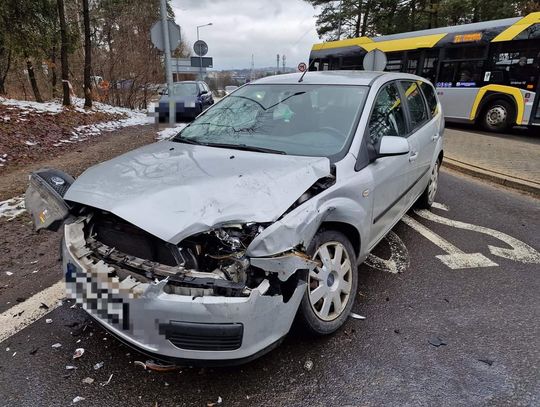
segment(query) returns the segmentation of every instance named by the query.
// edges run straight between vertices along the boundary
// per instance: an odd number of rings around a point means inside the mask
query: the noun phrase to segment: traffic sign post
[[[297,68],[299,72],[304,72],[307,68],[307,67],[306,63],[302,62],[300,63],[299,63]]]

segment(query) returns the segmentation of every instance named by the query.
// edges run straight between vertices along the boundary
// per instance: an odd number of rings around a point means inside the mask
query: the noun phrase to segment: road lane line
[[[12,307],[0,315],[0,342],[2,342],[20,331],[40,318],[58,307],[58,301],[66,297],[64,280],[62,280],[53,285],[27,299],[27,300]],[[41,303],[47,304],[48,309],[40,308]]]
[[[448,254],[434,256],[437,258],[447,266],[452,269],[461,269],[483,267],[491,267],[498,266],[498,264],[492,261],[480,253],[466,253],[461,250],[443,238],[409,216],[405,215],[402,219],[403,222],[415,230],[430,241],[438,246]]]
[[[491,245],[488,245],[488,248],[493,255],[504,258],[524,263],[540,264],[540,253],[530,246],[521,241],[502,232],[482,226],[475,225],[449,219],[435,214],[426,210],[414,210],[415,213],[425,219],[448,226],[460,229],[468,230],[489,235],[511,246],[511,248],[503,248]]]

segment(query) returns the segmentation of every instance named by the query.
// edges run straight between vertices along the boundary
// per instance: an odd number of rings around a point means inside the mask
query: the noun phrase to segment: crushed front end
[[[305,290],[306,274],[316,265],[302,251],[293,251],[270,257],[249,258],[245,254],[250,241],[264,229],[264,225],[250,224],[227,225],[185,239],[177,245],[168,243],[105,211],[83,207],[71,223],[66,224],[62,252],[68,294],[99,322],[120,339],[136,348],[157,358],[187,363],[229,364],[245,362],[266,352],[278,344],[290,328]]]

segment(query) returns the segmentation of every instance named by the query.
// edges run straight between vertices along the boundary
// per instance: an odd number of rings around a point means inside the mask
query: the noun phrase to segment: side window
[[[398,89],[395,83],[391,83],[382,88],[378,95],[374,105],[369,124],[369,142],[373,145],[377,145],[380,140],[383,136],[405,136],[407,133],[403,108]]]
[[[430,84],[424,82],[420,82],[420,87],[426,99],[431,115],[431,116],[435,116],[438,112],[438,104],[434,89],[433,88]]]
[[[423,97],[417,82],[401,81],[404,88],[407,101],[407,103],[411,118],[411,125],[413,129],[418,127],[428,120],[428,115]]]

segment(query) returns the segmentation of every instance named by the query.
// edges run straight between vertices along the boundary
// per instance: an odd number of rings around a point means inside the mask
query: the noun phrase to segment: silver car
[[[315,335],[331,334],[344,324],[353,306],[358,282],[357,267],[413,204],[428,208],[434,201],[442,157],[443,116],[433,86],[420,77],[399,73],[334,71],[274,76],[252,82],[215,104],[170,140],[148,145],[86,170],[77,180],[59,171],[47,169],[32,173],[25,201],[38,229],[64,227],[63,266],[68,292],[98,322],[124,342],[155,358],[183,363],[222,364],[242,363],[261,355],[279,344],[295,320]]]

